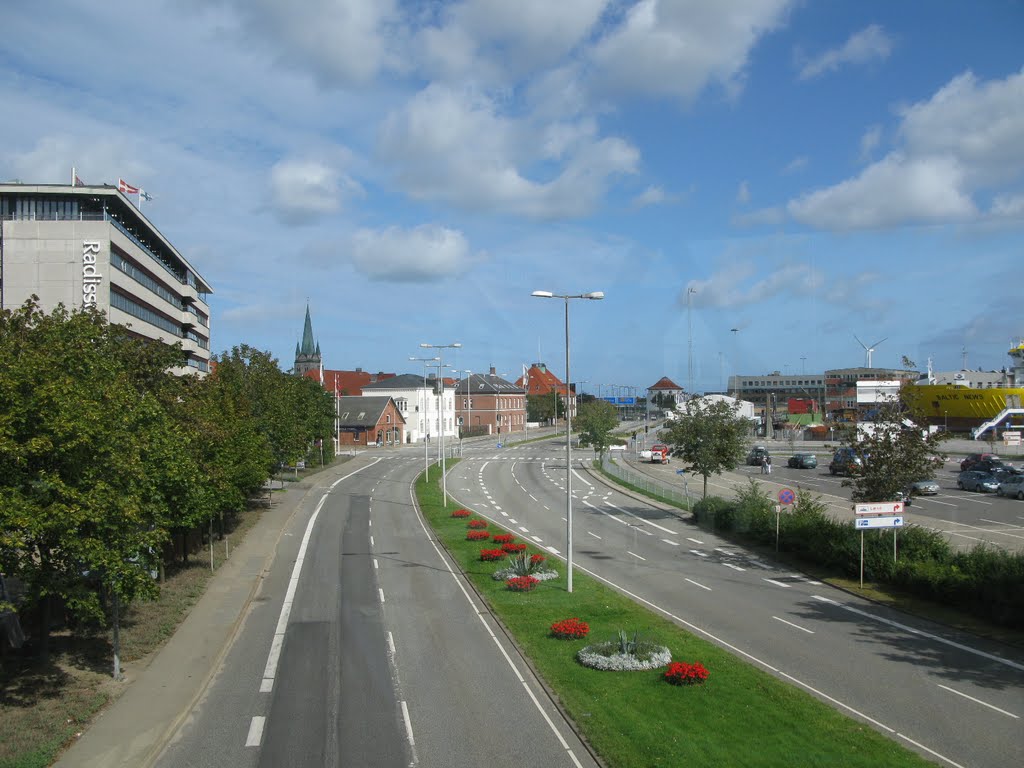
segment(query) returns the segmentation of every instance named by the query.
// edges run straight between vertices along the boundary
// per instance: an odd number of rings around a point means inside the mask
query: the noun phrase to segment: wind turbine
[[[866,366],[868,369],[872,368],[872,354],[878,345],[887,340],[887,337],[875,342],[869,346],[864,344],[855,334],[855,338],[864,349],[866,353]]]

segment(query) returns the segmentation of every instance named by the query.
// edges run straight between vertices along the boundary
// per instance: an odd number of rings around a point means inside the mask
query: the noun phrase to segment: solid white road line
[[[710,587],[704,585],[687,577],[684,577],[684,580],[694,585],[707,591],[713,591]]]
[[[832,599],[817,595],[812,595],[813,599],[828,603],[858,615],[895,627],[912,634],[932,640],[1010,667],[1024,672],[1024,665],[971,647],[879,616],[849,606]]]
[[[415,742],[408,707],[406,701],[403,700],[400,702],[404,721],[406,729],[407,738],[411,747],[415,747]]]
[[[938,687],[996,711],[1009,717],[1016,719],[1020,719],[1019,716],[983,701],[941,684],[938,684]]]
[[[266,718],[262,716],[254,716],[251,720],[245,744],[246,747],[256,747],[260,746]]]
[[[776,616],[772,616],[772,618],[778,621],[788,625],[809,634],[815,634],[814,631],[808,629],[786,620]]]

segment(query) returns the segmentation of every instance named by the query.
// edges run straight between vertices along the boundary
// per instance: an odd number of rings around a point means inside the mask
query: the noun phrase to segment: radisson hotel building
[[[106,314],[110,322],[126,326],[135,335],[172,344],[180,342],[188,355],[187,367],[174,372],[207,374],[210,360],[210,315],[208,296],[213,291],[206,281],[126,196],[112,186],[31,185],[16,183],[0,183],[0,308],[15,309],[35,293],[47,313],[62,302],[69,310],[92,305]]]

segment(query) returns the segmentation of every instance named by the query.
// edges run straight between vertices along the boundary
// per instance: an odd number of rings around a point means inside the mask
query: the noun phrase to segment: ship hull
[[[907,384],[901,390],[901,397],[909,408],[932,424],[947,424],[951,427],[965,427],[976,426],[993,418],[1007,408],[1020,408],[1024,399],[1024,387],[1012,387],[974,388],[945,384]]]

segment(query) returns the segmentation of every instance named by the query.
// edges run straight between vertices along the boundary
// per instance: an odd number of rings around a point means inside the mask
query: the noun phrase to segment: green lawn
[[[784,683],[690,633],[580,572],[575,573],[573,594],[565,591],[564,564],[551,558],[561,578],[543,582],[531,593],[512,593],[490,577],[501,563],[481,563],[478,550],[495,546],[466,541],[466,519],[452,518],[453,503],[444,510],[435,472],[433,482],[417,481],[417,494],[423,513],[473,584],[507,628],[594,749],[611,768],[650,766],[845,766],[924,766],[932,764],[863,724],[846,717],[797,688]],[[586,668],[575,661],[575,653],[589,641],[610,640],[622,629],[669,647],[674,661],[701,661],[711,674],[703,686],[677,687],[662,681],[662,670],[643,672],[603,672]],[[548,636],[551,623],[575,616],[591,624],[588,640],[564,641]]]

